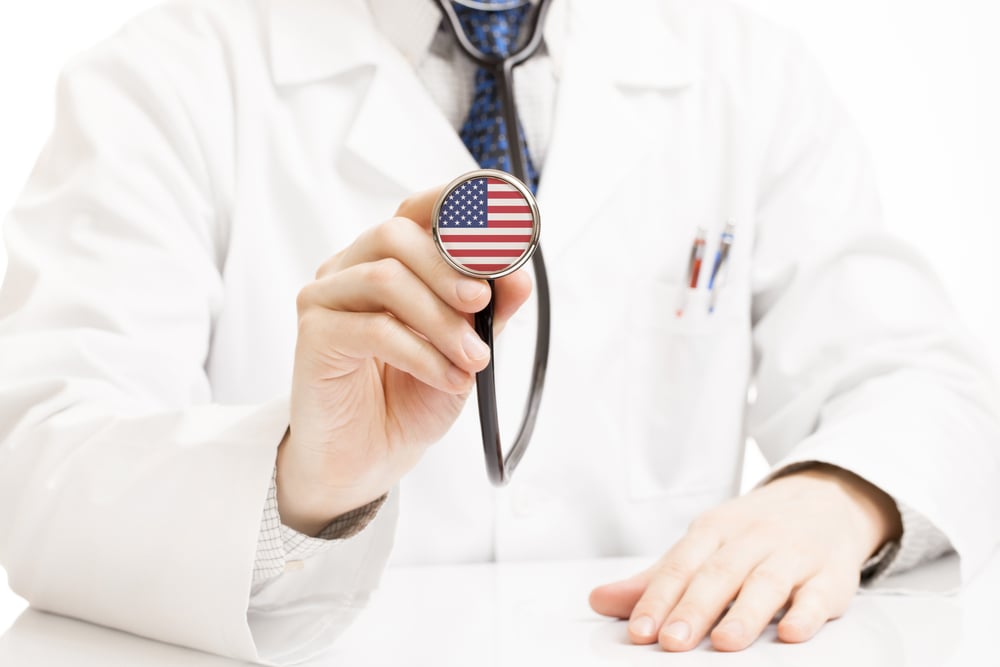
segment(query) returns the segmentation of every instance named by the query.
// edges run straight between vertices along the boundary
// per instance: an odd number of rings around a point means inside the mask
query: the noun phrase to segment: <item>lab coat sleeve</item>
[[[10,265],[0,295],[0,558],[13,589],[33,606],[168,642],[247,660],[286,662],[304,659],[326,647],[357,613],[376,584],[389,553],[397,506],[393,497],[359,536],[337,541],[294,572],[286,572],[255,588],[252,579],[259,528],[279,442],[288,424],[287,387],[275,388],[275,398],[253,405],[218,405],[205,370],[214,318],[222,307],[227,176],[229,87],[224,58],[213,50],[209,23],[195,13],[166,8],[144,18],[68,67],[59,83],[56,127],[4,229]],[[178,58],[188,62],[189,76],[178,78]]]
[[[783,95],[774,101],[775,113],[758,201],[752,276],[756,399],[749,412],[749,430],[768,459],[778,468],[805,461],[822,461],[850,470],[889,493],[898,503],[921,515],[941,531],[960,556],[963,579],[980,569],[1000,539],[1000,442],[996,391],[985,360],[960,324],[929,264],[908,246],[885,232],[872,169],[853,124],[836,102],[814,63],[793,46],[782,57]]]

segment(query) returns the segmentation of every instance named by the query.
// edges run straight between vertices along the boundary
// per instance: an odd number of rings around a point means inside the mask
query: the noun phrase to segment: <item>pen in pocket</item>
[[[709,314],[714,313],[719,291],[721,290],[721,274],[725,268],[730,252],[731,247],[734,240],[734,223],[728,222],[721,235],[719,248],[716,253],[712,269],[709,280],[708,289],[710,293],[708,310]]]
[[[689,289],[693,289],[697,287],[700,271],[704,256],[706,237],[706,232],[704,228],[699,227],[692,245],[685,277],[685,283],[681,288],[676,309],[676,316],[679,318],[683,316]]]

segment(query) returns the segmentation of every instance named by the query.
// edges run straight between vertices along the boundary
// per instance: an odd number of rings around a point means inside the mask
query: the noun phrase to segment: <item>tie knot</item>
[[[527,2],[515,7],[496,9],[479,9],[470,7],[458,2],[452,2],[465,34],[475,47],[484,53],[502,58],[510,55],[517,42],[519,30],[530,9],[531,5]],[[475,4],[505,6],[510,5],[510,0],[479,1]]]

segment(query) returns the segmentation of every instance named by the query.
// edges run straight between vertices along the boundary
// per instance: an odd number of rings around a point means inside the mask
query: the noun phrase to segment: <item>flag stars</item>
[[[475,179],[458,185],[447,197],[443,206],[439,224],[442,229],[447,229],[449,233],[453,233],[450,228],[464,228],[470,232],[474,229],[482,228],[484,233],[489,225],[488,207],[490,203],[488,184],[488,179]]]

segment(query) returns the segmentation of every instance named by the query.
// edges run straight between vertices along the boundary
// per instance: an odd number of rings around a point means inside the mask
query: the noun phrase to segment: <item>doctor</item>
[[[808,58],[783,32],[722,1],[556,2],[549,15],[543,52],[517,71],[520,113],[536,168],[553,299],[553,344],[548,385],[533,443],[510,488],[497,492],[485,482],[475,406],[465,400],[486,357],[467,318],[487,302],[487,288],[446,268],[427,233],[436,186],[478,166],[459,136],[474,95],[475,68],[461,57],[430,0],[176,2],[142,16],[67,68],[59,84],[56,128],[5,227],[10,263],[0,299],[0,550],[13,589],[37,607],[242,659],[292,663],[324,649],[362,608],[386,564],[649,555],[650,569],[591,593],[595,611],[628,619],[631,640],[686,651],[708,634],[720,650],[746,648],[779,608],[791,604],[777,631],[784,641],[804,641],[845,609],[861,578],[903,569],[954,547],[968,576],[983,563],[998,539],[998,429],[992,385],[923,260],[884,234],[871,170],[856,133]],[[520,272],[498,282],[500,412],[513,422],[522,403],[534,334],[530,277]],[[725,281],[712,314],[705,284],[685,288],[687,256],[700,226],[713,252],[727,219],[738,222]],[[745,435],[753,435],[776,468],[766,484],[735,500]]]

